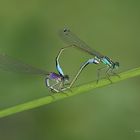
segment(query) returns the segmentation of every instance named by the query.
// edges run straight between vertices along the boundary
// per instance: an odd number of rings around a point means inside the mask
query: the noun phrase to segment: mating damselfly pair
[[[89,47],[85,42],[80,39],[72,32],[68,29],[66,28],[59,31],[59,35],[64,42],[69,45],[67,47],[61,48],[55,60],[56,62],[56,69],[58,73],[52,72],[48,72],[45,70],[40,69],[35,67],[28,64],[26,64],[18,60],[12,58],[6,55],[4,55],[0,54],[0,68],[6,70],[31,74],[34,74],[42,76],[45,78],[45,83],[46,85],[51,91],[56,92],[60,92],[65,90],[71,88],[77,79],[80,74],[87,65],[92,64],[97,64],[95,65],[102,63],[106,66],[98,69],[97,76],[97,82],[99,81],[100,71],[106,68],[107,68],[106,73],[105,71],[106,76],[110,82],[112,82],[110,78],[110,73],[119,77],[119,75],[114,72],[115,69],[119,67],[119,62],[115,62],[113,61],[108,57],[104,55]],[[79,70],[71,81],[69,81],[69,76],[64,74],[64,73],[59,63],[59,60],[62,53],[65,49],[71,48],[74,47],[82,51],[87,53],[92,56],[94,57],[89,59],[80,67],[80,69]]]

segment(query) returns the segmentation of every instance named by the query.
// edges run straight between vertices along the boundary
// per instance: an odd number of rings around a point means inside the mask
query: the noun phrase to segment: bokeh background
[[[120,67],[117,73],[133,68],[138,67],[140,63],[140,1],[136,0],[58,0],[60,1],[52,0],[0,0],[0,53],[5,53],[13,57],[40,68],[56,72],[55,67],[55,58],[60,48],[66,46],[61,40],[57,34],[58,30],[64,27],[68,27],[92,47],[97,50],[110,57],[115,61],[120,61]],[[52,104],[4,118],[0,119],[0,140],[49,140],[94,140],[92,139],[100,140],[105,139],[112,140],[140,140],[140,134],[140,77],[126,80],[109,86],[94,90],[88,93],[80,95],[56,102]],[[44,83],[44,79],[38,76],[18,74],[16,73],[7,72],[0,70],[0,109],[22,103],[45,96],[48,96],[49,92]],[[65,52],[61,58],[61,64],[65,73],[70,75],[71,79],[77,71],[80,65],[87,59],[92,57],[84,53],[74,49],[70,49]],[[96,69],[98,68],[91,64],[80,76],[75,85],[83,84],[87,82],[96,80]]]

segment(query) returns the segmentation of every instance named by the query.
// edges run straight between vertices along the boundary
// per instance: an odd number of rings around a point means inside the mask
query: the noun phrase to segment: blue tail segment
[[[63,70],[62,69],[58,61],[56,61],[56,68],[60,75],[64,76]]]

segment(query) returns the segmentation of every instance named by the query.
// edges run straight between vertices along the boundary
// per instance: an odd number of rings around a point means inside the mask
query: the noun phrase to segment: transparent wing
[[[26,64],[20,61],[15,59],[3,54],[0,54],[0,69],[2,69],[8,71],[16,72],[21,73],[33,74],[40,75],[47,75],[48,73],[47,71],[37,68],[28,64]]]
[[[88,54],[96,56],[100,58],[104,56],[95,50],[91,48],[83,41],[79,38],[72,32],[68,29],[66,27],[65,29],[61,29],[59,32],[59,35],[64,42],[70,45],[74,45],[78,48],[88,53]]]

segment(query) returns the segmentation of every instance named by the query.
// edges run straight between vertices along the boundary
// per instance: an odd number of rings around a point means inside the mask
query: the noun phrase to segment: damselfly
[[[45,79],[45,83],[48,88],[52,91],[55,92],[59,92],[65,90],[64,85],[65,87],[65,85],[69,80],[69,79],[68,75],[64,75],[63,71],[62,70],[58,61],[59,55],[56,57],[56,68],[58,72],[59,73],[52,72],[48,72],[45,70],[40,69],[30,65],[22,62],[16,59],[11,57],[4,54],[0,54],[0,69],[7,70],[5,71],[10,71],[18,73],[23,73],[35,75],[39,75],[44,77]]]
[[[88,60],[82,65],[77,73],[70,84],[69,88],[70,87],[74,84],[74,83],[78,77],[79,75],[85,67],[89,64],[97,64],[101,63],[105,64],[105,67],[97,69],[99,70],[96,71],[98,71],[97,76],[97,83],[99,80],[100,71],[105,68],[108,67],[106,71],[106,75],[108,79],[112,82],[110,78],[110,74],[108,73],[113,73],[111,74],[118,76],[118,77],[120,76],[113,71],[113,70],[119,67],[119,62],[115,62],[113,61],[108,57],[104,55],[103,55],[95,50],[91,48],[83,41],[77,37],[74,33],[69,30],[70,29],[65,28],[65,29],[59,31],[59,34],[62,40],[70,46],[68,46],[66,47],[61,49],[60,52],[61,53],[66,49],[71,47],[75,47],[93,56],[93,58]]]

